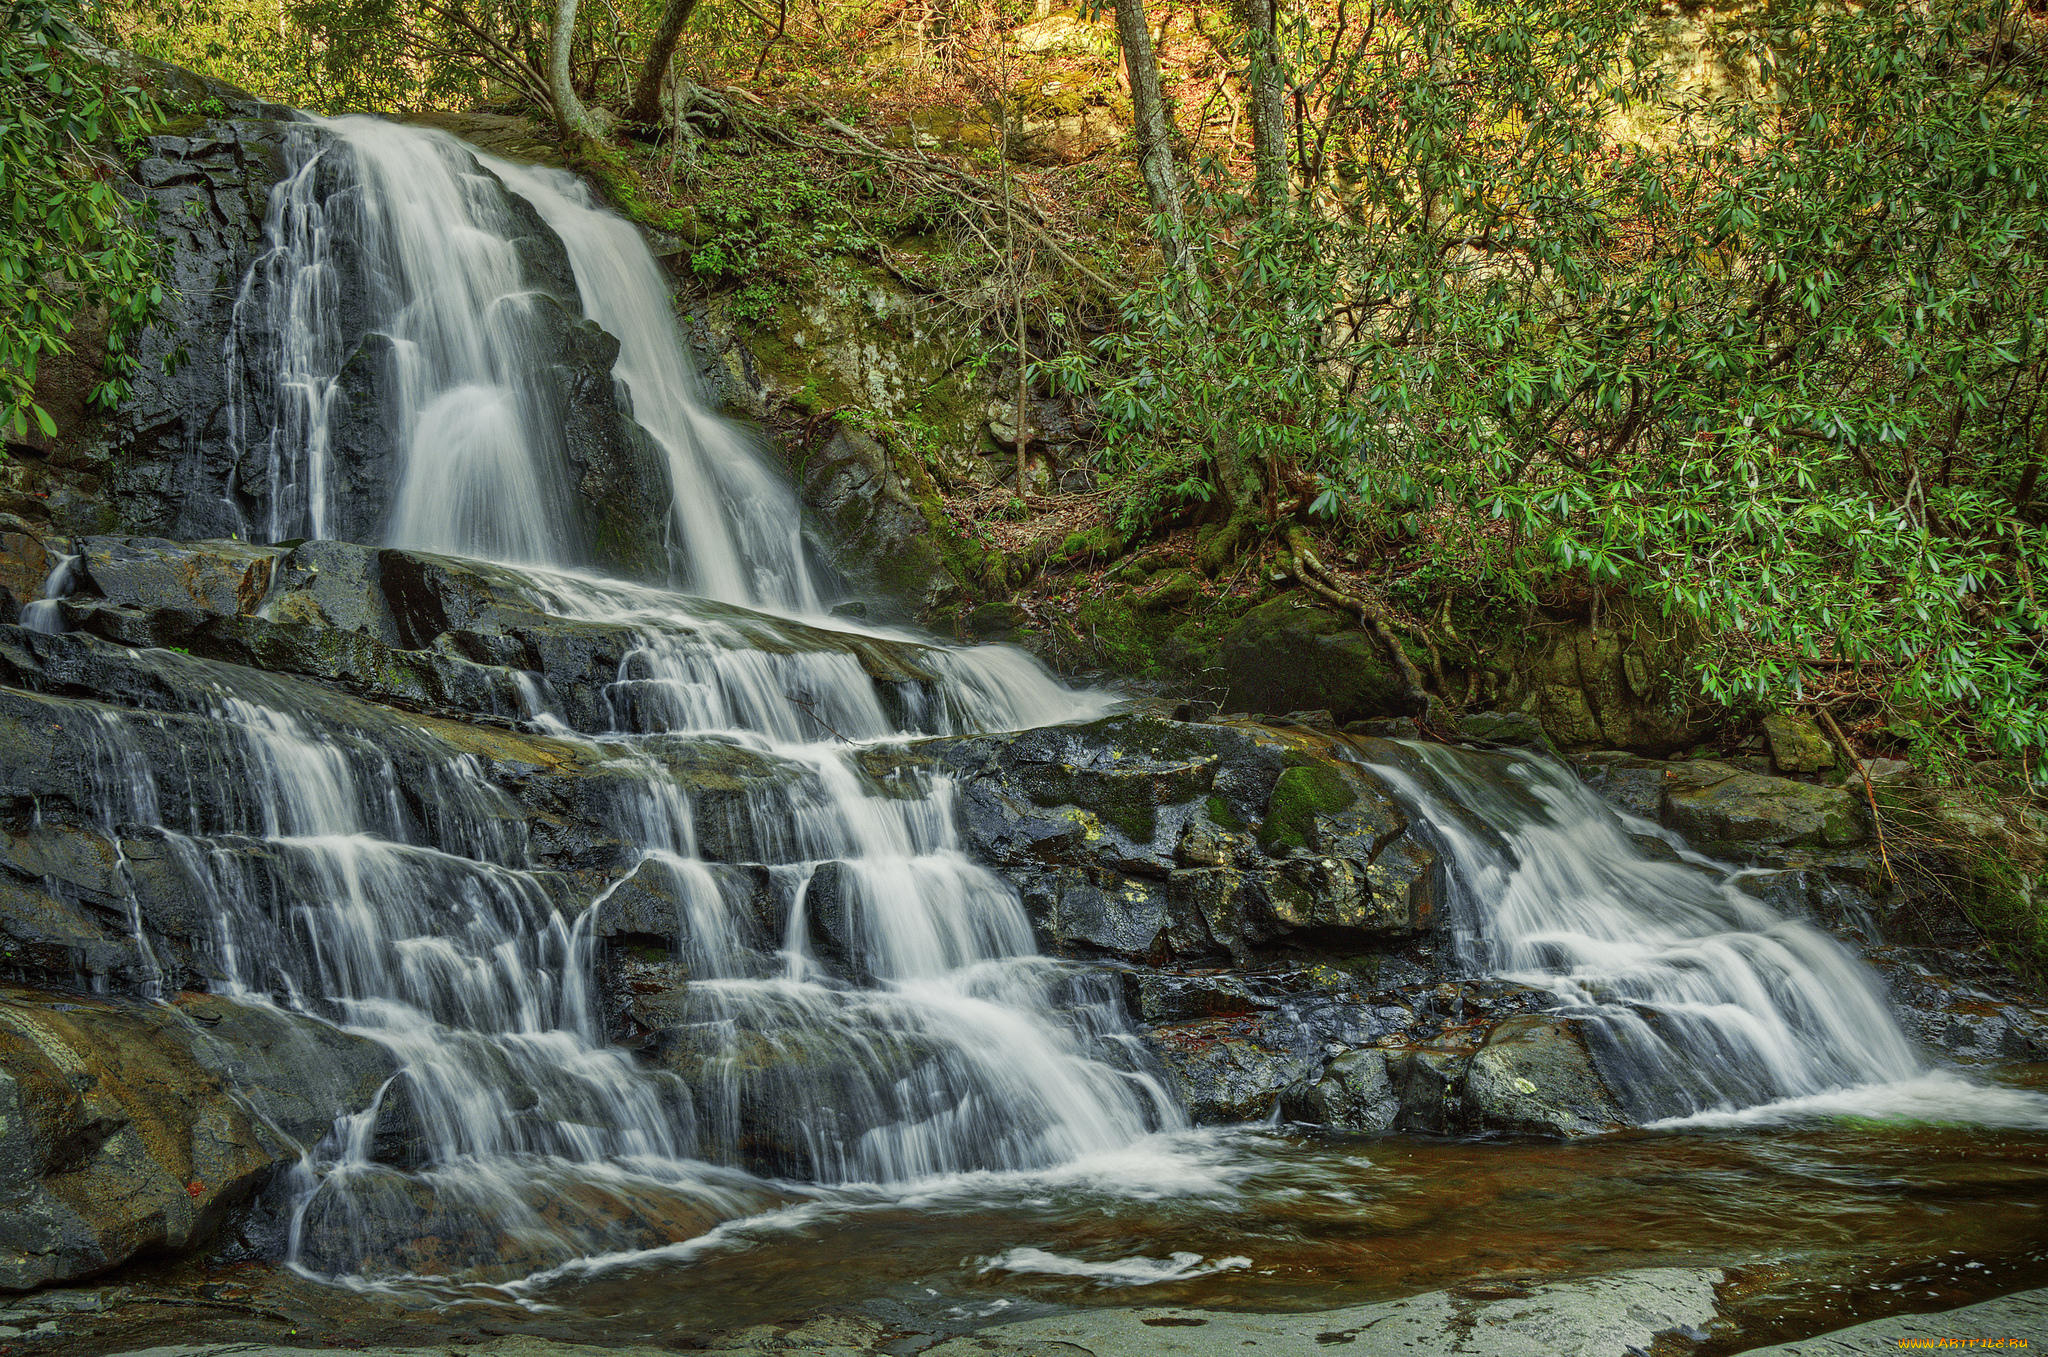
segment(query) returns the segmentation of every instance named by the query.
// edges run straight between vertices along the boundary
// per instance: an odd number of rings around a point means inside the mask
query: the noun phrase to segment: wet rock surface
[[[1374,954],[1426,937],[1435,926],[1437,854],[1410,827],[1389,789],[1358,761],[1360,750],[1305,731],[1226,723],[1191,723],[1137,712],[1085,725],[927,743],[918,748],[956,778],[963,841],[1017,884],[1045,944],[1062,955],[1135,963],[1245,963],[1268,956]]]
[[[1649,1350],[1665,1334],[1682,1341],[1699,1337],[1718,1312],[1718,1270],[1669,1268],[1623,1272],[1579,1282],[1435,1292],[1378,1304],[1304,1314],[1250,1315],[1174,1308],[1089,1312],[998,1326],[977,1336],[983,1341],[1055,1343],[1101,1357],[1129,1354],[1321,1353],[1332,1350],[1381,1354],[1464,1354],[1475,1357],[1617,1357]],[[930,1351],[950,1357],[957,1348],[946,1344]],[[966,1340],[956,1340],[959,1354],[975,1351]]]
[[[2048,1290],[2031,1290],[1934,1313],[1895,1316],[1843,1328],[1810,1339],[1747,1349],[1739,1357],[1863,1357],[1867,1354],[1916,1349],[1990,1349],[2018,1347],[2048,1328]]]
[[[155,230],[170,244],[164,301],[155,323],[130,342],[136,363],[130,397],[111,415],[94,413],[86,397],[100,377],[104,338],[85,335],[76,355],[39,375],[38,398],[63,430],[61,438],[9,443],[15,464],[0,470],[0,510],[47,517],[73,531],[105,530],[120,524],[203,537],[239,527],[225,493],[236,469],[229,438],[227,349],[241,280],[261,248],[270,187],[283,175],[289,125],[251,102],[231,117],[191,118],[148,140],[130,191],[153,215]]]
[[[304,1017],[212,996],[184,995],[168,1006],[8,989],[0,989],[0,1289],[20,1289],[101,1272],[143,1252],[182,1249],[206,1241],[228,1216],[332,1129],[337,1114],[367,1107],[397,1064],[383,1047]]]
[[[768,1026],[736,1027],[692,980],[692,920],[675,867],[605,828],[654,764],[689,794],[699,870],[714,882],[739,948],[774,975],[793,940],[834,984],[873,984],[853,960],[854,898],[837,865],[788,862],[784,826],[761,819],[820,774],[767,748],[694,739],[605,740],[642,696],[630,674],[648,625],[625,594],[604,621],[563,606],[560,579],[427,554],[317,542],[280,546],[14,531],[0,570],[6,615],[18,617],[60,553],[78,556],[57,635],[0,625],[0,974],[25,988],[5,1011],[59,1023],[13,1045],[4,1064],[23,1109],[11,1165],[16,1286],[93,1274],[141,1251],[190,1249],[247,1208],[298,1150],[371,1101],[393,1072],[388,1054],[308,1019],[189,995],[168,1009],[78,993],[180,994],[220,982],[218,925],[193,882],[279,897],[304,891],[305,862],[255,833],[267,792],[225,714],[284,710],[364,781],[391,784],[390,832],[408,841],[516,844],[523,882],[566,922],[588,917],[595,1004],[608,1039],[699,1093],[697,1114],[759,1128],[735,1139],[740,1167],[814,1175],[832,1132],[794,1133],[770,1112],[798,1091],[823,1106],[851,1066],[880,1073],[843,1097],[931,1116],[916,1090],[945,1087],[944,1053],[912,1033],[865,1027],[790,1043]],[[1470,976],[1455,958],[1442,849],[1393,792],[1399,747],[1315,722],[1183,721],[1142,706],[1081,725],[865,746],[850,766],[872,795],[947,780],[960,849],[1008,879],[1073,991],[1120,998],[1143,1042],[1132,1058],[1164,1078],[1197,1122],[1285,1120],[1343,1135],[1584,1137],[1627,1123],[1599,1055],[1548,993]],[[1607,756],[1584,761],[1585,777],[1620,807],[1666,828],[1705,833],[1752,866],[1751,888],[1780,908],[1872,945],[1886,935],[1876,869],[1845,791],[1732,766]],[[742,638],[762,655],[845,666],[909,726],[931,702],[942,655],[927,648],[707,604],[666,626]],[[1963,1059],[2037,1059],[2048,1024],[1989,975],[1958,982],[1921,954],[1898,954],[1887,974],[1924,1040]],[[409,1100],[399,1079],[374,1119],[372,1160],[392,1176],[391,1214],[433,1245],[339,1239],[336,1267],[383,1248],[430,1270],[506,1250],[505,1240],[470,1233],[430,1194],[407,1206]],[[430,861],[449,902],[502,888],[496,869],[452,855]],[[1475,746],[1542,750],[1533,722],[1507,717],[1466,723]],[[663,1237],[659,1211],[618,1205],[623,1239]],[[142,769],[161,800],[153,810],[108,794]],[[138,1050],[167,1073],[158,1084],[132,1078]],[[297,1064],[337,1071],[335,1082],[290,1078]],[[450,768],[476,783],[451,803]],[[1675,857],[1681,850],[1644,830],[1644,845]],[[802,939],[783,933],[801,897]]]

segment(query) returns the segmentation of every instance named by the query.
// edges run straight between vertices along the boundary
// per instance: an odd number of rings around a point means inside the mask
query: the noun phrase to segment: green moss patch
[[[1269,798],[1266,816],[1260,831],[1260,844],[1270,853],[1310,848],[1317,815],[1332,815],[1347,809],[1357,801],[1357,794],[1337,768],[1324,764],[1290,767],[1279,776]]]
[[[1245,828],[1243,821],[1234,813],[1226,800],[1221,795],[1212,795],[1207,799],[1206,808],[1210,820],[1224,830],[1235,833],[1240,832]]]

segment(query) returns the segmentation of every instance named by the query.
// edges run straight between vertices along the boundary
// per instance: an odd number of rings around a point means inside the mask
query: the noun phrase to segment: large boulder
[[[1714,844],[1841,848],[1861,843],[1869,834],[1858,802],[1844,789],[1742,771],[1730,765],[1706,760],[1696,760],[1671,765],[1666,774],[1661,809],[1664,822],[1697,843]]]
[[[1221,637],[1216,654],[1230,710],[1276,714],[1311,709],[1328,710],[1339,723],[1417,711],[1421,695],[1412,693],[1379,639],[1333,609],[1289,593],[1249,610]]]
[[[398,1063],[383,1047],[304,1017],[211,996],[186,995],[167,1006],[10,990],[0,990],[0,1289],[16,1290],[93,1275],[146,1251],[187,1248],[203,1241],[283,1167],[294,1163],[333,1129],[336,1119],[369,1106]]]
[[[1472,1057],[1463,1074],[1461,1097],[1464,1122],[1472,1128],[1570,1139],[1611,1130],[1627,1124],[1628,1119],[1600,1075],[1585,1041],[1570,1022],[1534,1016],[1511,1019],[1495,1027]]]
[[[1513,684],[1556,745],[1567,750],[1622,749],[1659,753],[1684,745],[1693,731],[1686,704],[1677,697],[1682,685],[1673,676],[1683,665],[1682,651],[1647,627],[1619,628],[1569,622],[1550,625],[1529,636],[1516,660]]]
[[[1045,944],[1076,957],[1114,957],[1133,962],[1248,960],[1266,954],[1380,952],[1417,940],[1436,925],[1439,865],[1434,850],[1415,833],[1389,788],[1327,735],[1241,723],[1192,723],[1135,711],[1084,725],[925,742],[914,753],[941,765],[957,779],[966,846],[1016,883]]]
[[[1806,774],[1823,772],[1834,767],[1837,761],[1835,748],[1812,717],[1786,712],[1764,718],[1763,732],[1776,771],[1786,774]]]

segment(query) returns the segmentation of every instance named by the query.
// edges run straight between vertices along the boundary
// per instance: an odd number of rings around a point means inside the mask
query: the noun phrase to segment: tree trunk
[[[1015,302],[1015,329],[1018,366],[1015,399],[1015,447],[1017,495],[1021,500],[1028,494],[1029,384],[1026,319],[1022,279],[1019,279]]]
[[[1254,151],[1255,191],[1260,209],[1268,214],[1285,210],[1289,198],[1287,83],[1277,35],[1278,0],[1241,0],[1240,11],[1247,33],[1250,61],[1248,74]]]
[[[700,0],[667,0],[650,48],[635,85],[627,116],[630,123],[641,127],[654,127],[660,122],[663,83],[675,46]]]
[[[601,132],[574,89],[571,62],[575,21],[579,0],[557,0],[556,18],[551,36],[549,71],[549,86],[560,130],[564,134],[597,139]]]
[[[1155,214],[1161,219],[1160,242],[1168,267],[1191,277],[1193,269],[1186,242],[1185,217],[1173,158],[1169,123],[1161,91],[1159,72],[1143,0],[1116,0],[1115,7],[1119,36],[1132,97],[1141,170]]]

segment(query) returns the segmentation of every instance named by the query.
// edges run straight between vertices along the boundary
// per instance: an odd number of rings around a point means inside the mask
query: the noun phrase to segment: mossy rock
[[[1338,722],[1410,713],[1415,698],[1380,641],[1337,612],[1290,594],[1252,608],[1220,637],[1215,653],[1230,709],[1274,713],[1327,708]]]
[[[1663,821],[1699,843],[1842,848],[1861,843],[1867,836],[1867,828],[1857,802],[1842,788],[1824,787],[1766,775],[1739,772],[1728,765],[1701,761],[1673,765],[1664,792]]]
[[[1333,764],[1309,764],[1285,769],[1274,784],[1259,835],[1261,845],[1270,853],[1282,853],[1295,849],[1310,849],[1314,846],[1315,820],[1318,815],[1335,815],[1348,809],[1357,801],[1357,792]]]
[[[1228,600],[1211,600],[1191,609],[1180,607],[1199,593],[1199,580],[1191,572],[1173,571],[1156,574],[1129,566],[1130,574],[1123,587],[1104,587],[1083,600],[1072,616],[1072,628],[1081,647],[1102,667],[1131,676],[1211,685],[1217,680],[1219,641],[1234,626],[1235,618]]]
[[[1781,773],[1817,773],[1833,768],[1836,763],[1836,749],[1812,718],[1790,713],[1781,713],[1766,718],[1762,725],[1774,767]]]
[[[2005,856],[1992,854],[1970,864],[1966,889],[1959,894],[1965,914],[1983,935],[1995,954],[2009,967],[2038,981],[2048,981],[2048,874],[2030,874]]]

